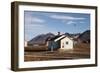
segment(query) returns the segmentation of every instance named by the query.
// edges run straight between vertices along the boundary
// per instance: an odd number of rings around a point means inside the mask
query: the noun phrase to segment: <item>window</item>
[[[68,46],[68,41],[66,43]]]

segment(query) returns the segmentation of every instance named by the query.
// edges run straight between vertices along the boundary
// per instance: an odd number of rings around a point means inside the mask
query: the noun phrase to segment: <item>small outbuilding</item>
[[[27,41],[24,41],[24,46],[27,47]]]

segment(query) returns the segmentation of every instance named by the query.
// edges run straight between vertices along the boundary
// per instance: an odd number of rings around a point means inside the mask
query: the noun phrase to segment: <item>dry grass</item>
[[[47,50],[47,46],[27,46],[29,47],[24,47],[24,50],[27,51],[32,51],[30,52],[39,51],[37,52],[42,51],[46,51]]]
[[[74,51],[77,52],[90,54],[90,44],[84,43],[78,43],[80,44],[76,44],[74,47]]]
[[[52,51],[47,51],[47,47],[45,46],[31,47],[25,47],[25,54],[24,58],[26,58],[23,60],[28,61],[38,61],[51,60],[55,60],[70,59],[77,59],[90,58],[90,45],[88,44],[83,43],[79,43],[79,44],[74,45],[74,50],[59,50],[51,52]]]

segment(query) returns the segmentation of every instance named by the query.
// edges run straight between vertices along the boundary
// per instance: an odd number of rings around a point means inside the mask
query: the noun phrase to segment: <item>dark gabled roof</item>
[[[50,39],[51,41],[56,39],[62,36],[63,35],[58,35]]]
[[[63,35],[58,35],[52,38],[50,38],[50,41],[53,41],[58,38],[62,36]],[[69,36],[65,36],[65,37],[62,37],[62,38],[57,41],[59,41],[66,37],[68,37]],[[70,39],[71,38],[69,38],[69,39]]]

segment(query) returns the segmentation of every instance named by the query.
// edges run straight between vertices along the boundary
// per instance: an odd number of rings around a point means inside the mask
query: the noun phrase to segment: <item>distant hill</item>
[[[52,33],[48,33],[46,34],[41,34],[35,37],[29,41],[28,42],[29,46],[31,44],[45,44],[46,39],[50,37],[52,37],[56,36]]]
[[[46,40],[49,38],[51,38],[57,36],[52,33],[48,33],[46,34],[41,34],[35,37],[29,41],[28,40],[28,45],[41,44],[45,44]],[[81,41],[82,42],[90,42],[90,30],[87,30],[82,33],[71,34],[66,32],[65,35],[74,39],[77,39]]]
[[[82,33],[77,33],[73,34],[75,33],[71,34],[66,32],[65,35],[72,38],[76,38]]]
[[[77,42],[79,39],[79,42],[87,43],[85,42],[90,43],[90,30],[87,30],[82,33],[77,33],[73,34],[75,33],[71,34],[66,32],[65,35],[74,39],[75,41],[77,38]]]
[[[82,42],[86,42],[90,43],[90,30],[86,30],[86,31],[79,35],[78,39]]]

